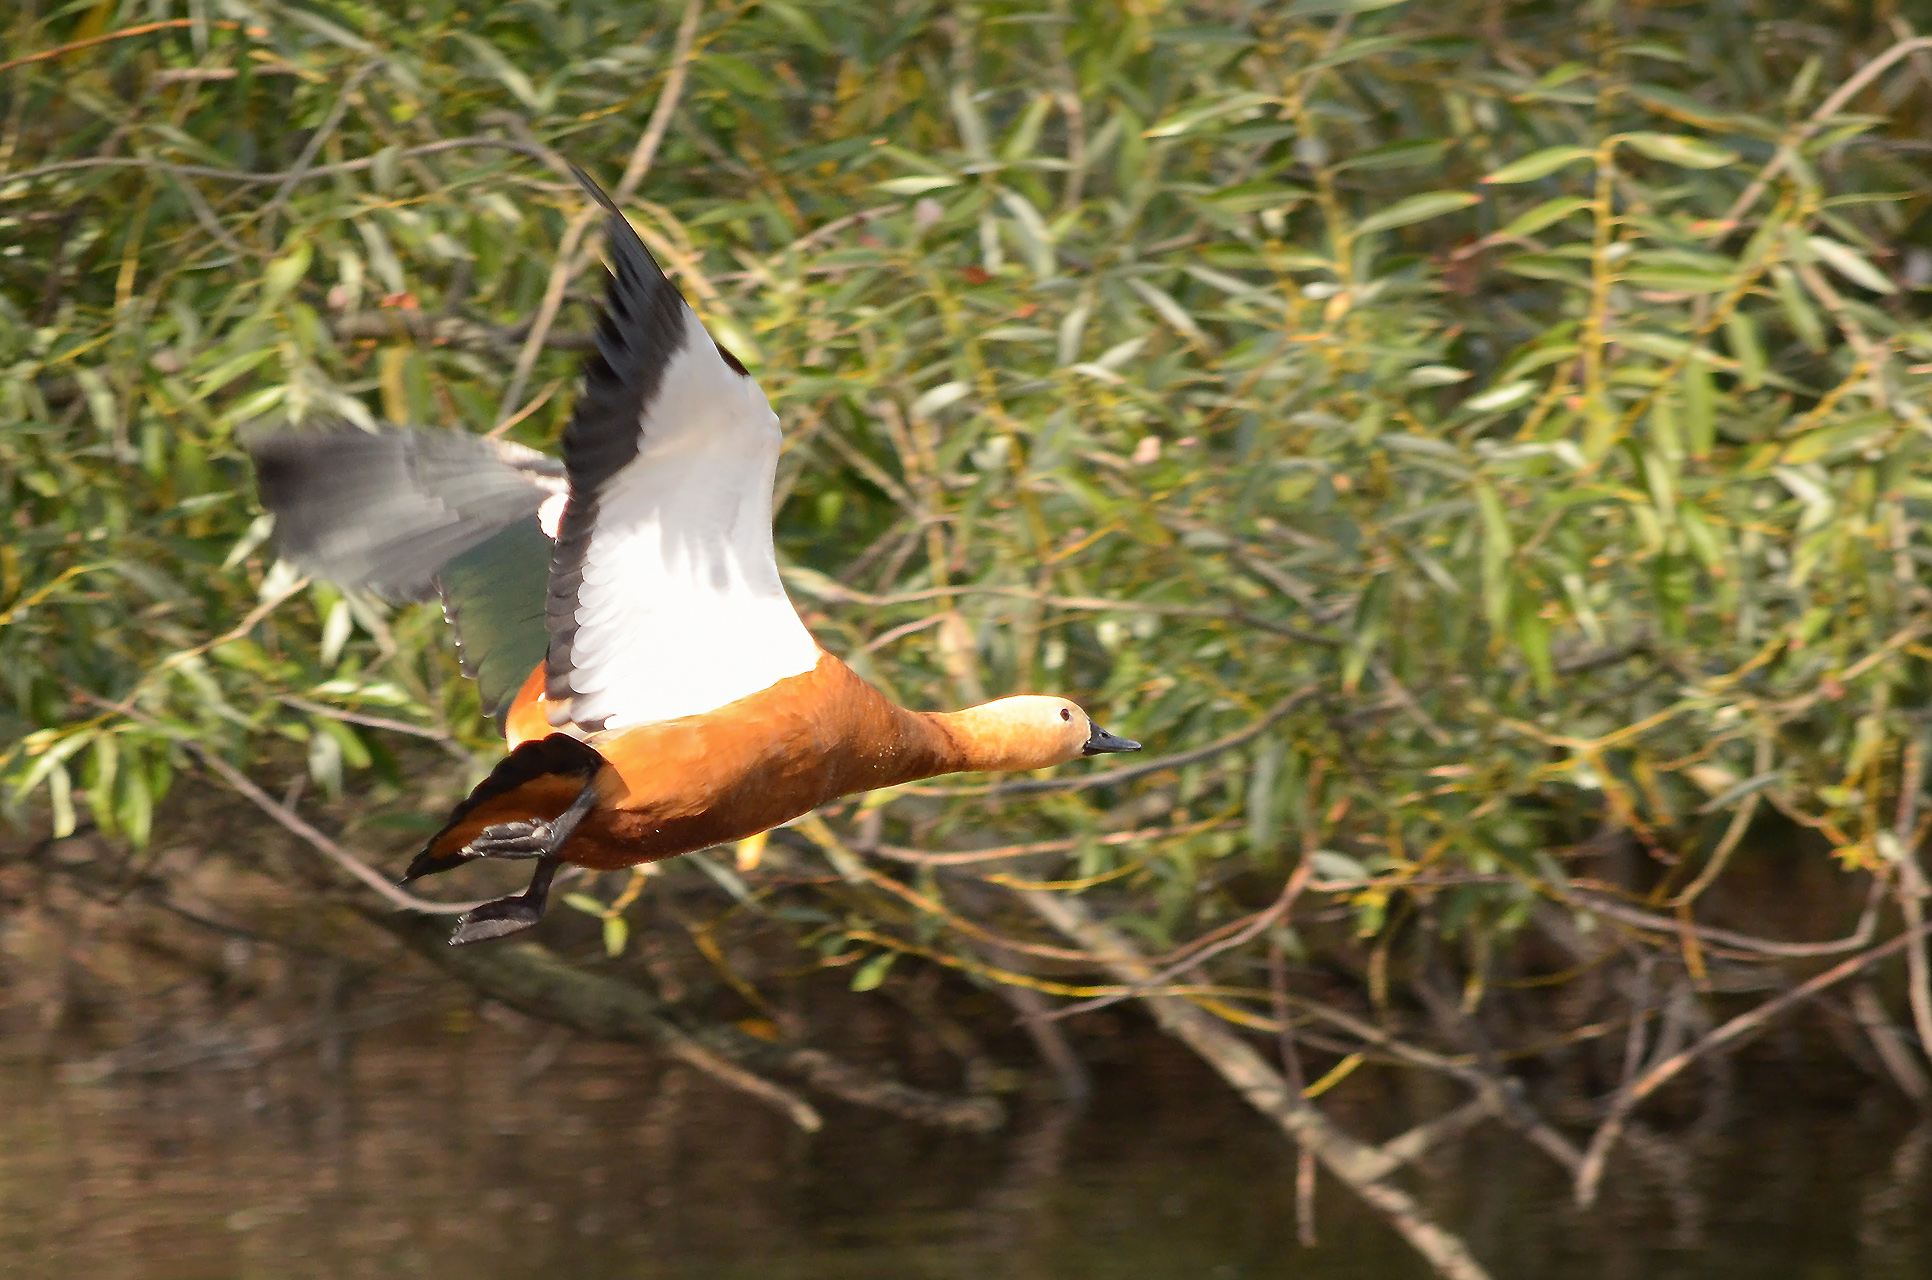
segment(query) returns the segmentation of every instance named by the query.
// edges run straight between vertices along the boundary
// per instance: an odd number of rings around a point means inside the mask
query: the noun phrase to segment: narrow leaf
[[[1479,203],[1480,197],[1467,192],[1435,191],[1409,197],[1364,219],[1356,228],[1357,235],[1364,235],[1414,224]]]
[[[1568,165],[1593,158],[1594,153],[1591,149],[1578,146],[1556,146],[1541,150],[1507,164],[1480,179],[1484,184],[1499,185],[1526,182],[1542,178]]]
[[[1809,248],[1837,273],[1853,283],[1877,293],[1888,294],[1896,292],[1896,286],[1855,250],[1846,245],[1822,236],[1809,236],[1806,242]]]
[[[1699,139],[1658,133],[1642,132],[1626,135],[1623,140],[1651,159],[1688,168],[1709,169],[1731,164],[1739,158],[1736,152]]]
[[[1520,215],[1493,235],[1496,240],[1522,239],[1592,206],[1590,200],[1574,197],[1563,197],[1544,202]]]

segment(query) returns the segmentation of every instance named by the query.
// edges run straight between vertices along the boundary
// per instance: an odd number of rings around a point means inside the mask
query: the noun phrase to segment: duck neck
[[[879,788],[955,772],[1002,771],[1039,767],[1037,747],[1028,747],[1013,725],[988,704],[949,713],[913,712],[897,705],[838,660],[828,655],[821,659],[821,670],[833,683],[829,697],[847,708],[847,732],[858,749],[849,752],[838,778],[836,795]]]
[[[946,763],[936,772],[1004,772],[1037,767],[1037,748],[1022,738],[1011,723],[990,709],[991,703],[956,711],[941,713],[920,713],[918,717],[926,723],[929,737],[945,746],[941,753]]]

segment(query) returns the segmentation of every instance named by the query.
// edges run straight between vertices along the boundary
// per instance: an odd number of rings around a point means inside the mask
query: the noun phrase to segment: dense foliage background
[[[941,3],[780,0],[682,7],[576,0],[492,4],[109,1],[11,10],[0,86],[0,768],[15,821],[61,834],[90,819],[140,858],[175,777],[225,760],[277,794],[306,771],[322,801],[285,797],[389,865],[498,749],[431,608],[387,609],[276,565],[234,432],[251,421],[449,424],[551,447],[568,414],[595,272],[591,215],[557,158],[581,162],[611,187],[714,332],[751,366],[786,422],[779,542],[793,592],[822,642],[909,705],[934,708],[1025,688],[1067,693],[1151,750],[1105,787],[1082,775],[993,792],[974,778],[906,788],[808,821],[771,848],[706,859],[719,933],[780,929],[866,990],[919,961],[1052,994],[1105,995],[1083,953],[1033,934],[1023,895],[1064,893],[1157,958],[1189,960],[1198,1007],[1252,1030],[1313,1017],[1345,1075],[1418,1010],[1481,1020],[1509,1056],[1570,1060],[1606,1090],[1812,970],[1920,925],[1927,670],[1932,267],[1924,157],[1932,56],[1891,4],[1251,3]],[[1878,1019],[1921,1083],[1932,1022],[1922,935]],[[644,881],[573,885],[619,953]]]

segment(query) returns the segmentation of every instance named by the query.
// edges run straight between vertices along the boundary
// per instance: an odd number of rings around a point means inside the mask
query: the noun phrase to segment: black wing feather
[[[596,332],[596,351],[585,361],[582,390],[561,442],[571,495],[559,530],[550,575],[546,614],[550,638],[546,677],[546,696],[558,700],[568,699],[578,595],[602,486],[637,457],[645,415],[659,392],[665,372],[687,338],[684,298],[665,275],[614,202],[585,172],[573,165],[572,171],[588,193],[606,210],[607,249],[612,269],[607,278],[604,312]]]

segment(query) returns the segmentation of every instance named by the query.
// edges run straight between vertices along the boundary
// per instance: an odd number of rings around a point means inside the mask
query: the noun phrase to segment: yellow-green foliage
[[[780,551],[820,638],[914,706],[1025,688],[1067,691],[1157,756],[1203,746],[1308,691],[1259,737],[1134,787],[1027,798],[895,799],[925,847],[1076,836],[1052,877],[1097,876],[1151,935],[1192,930],[1243,910],[1229,883],[1320,848],[1322,882],[1347,881],[1364,932],[1407,878],[1486,873],[1449,902],[1450,920],[1507,921],[1562,876],[1561,847],[1602,819],[1636,830],[1687,882],[1723,832],[1766,803],[1819,830],[1847,863],[1894,859],[1897,780],[1922,727],[1929,380],[1923,128],[1910,58],[1894,58],[1842,100],[1830,95],[1894,37],[1815,26],[1823,6],[1734,1],[1671,7],[1502,2],[1223,4],[770,0],[703,6],[690,76],[630,213],[717,334],[749,362],[786,420]],[[300,739],[328,788],[377,787],[384,735],[308,707],[351,710],[488,739],[431,608],[390,612],[331,590],[271,572],[234,428],[250,420],[384,419],[485,429],[542,395],[512,434],[552,447],[571,403],[576,350],[545,350],[516,404],[502,400],[580,194],[542,159],[462,139],[540,142],[615,184],[663,91],[682,7],[600,0],[222,5],[110,2],[9,18],[0,84],[0,489],[0,739],[10,799],[142,836],[187,737],[244,762],[265,734]],[[1129,811],[1134,826],[1194,830],[1123,845],[1088,839]],[[582,332],[586,313],[567,302],[557,330]]]

